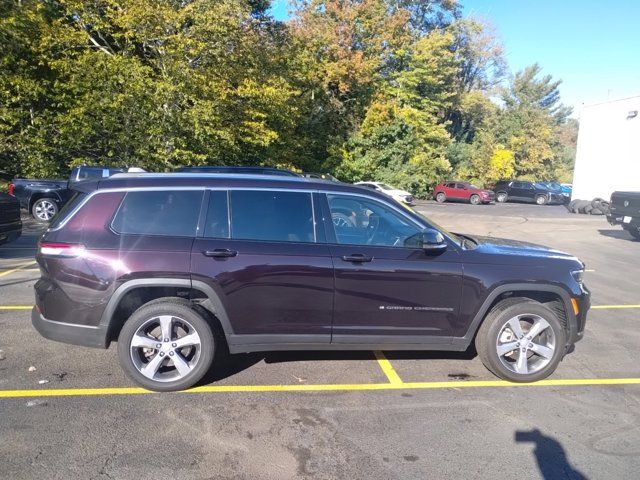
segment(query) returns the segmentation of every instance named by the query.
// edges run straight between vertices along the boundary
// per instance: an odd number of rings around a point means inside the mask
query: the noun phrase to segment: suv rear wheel
[[[490,371],[500,378],[515,382],[533,382],[547,377],[554,372],[562,358],[566,341],[565,329],[556,314],[543,304],[526,298],[511,298],[501,302],[492,309],[485,319],[476,336],[476,348],[483,363]]]
[[[496,201],[500,203],[503,203],[507,201],[507,193],[505,192],[498,192],[496,196]]]
[[[195,311],[185,304],[171,301],[161,302],[154,301],[137,309],[123,326],[118,339],[118,354],[121,367],[130,378],[145,388],[157,391],[173,391],[186,389],[200,381],[210,368],[214,357],[215,341],[209,324]]]

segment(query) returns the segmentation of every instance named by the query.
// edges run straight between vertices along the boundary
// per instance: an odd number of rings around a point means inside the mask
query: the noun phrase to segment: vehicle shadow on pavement
[[[262,352],[239,354],[229,354],[227,350],[217,349],[212,367],[198,385],[204,385],[212,383],[228,378],[248,369],[262,361],[268,364],[272,364],[292,362],[344,361],[367,361],[376,360],[372,351],[287,351]],[[385,351],[385,356],[390,360],[471,360],[478,354],[471,348],[463,352],[431,351]]]
[[[535,447],[533,452],[539,469],[541,478],[545,480],[553,480],[561,478],[565,478],[573,480],[587,480],[588,477],[575,468],[570,464],[565,451],[561,444],[554,437],[543,435],[539,429],[534,429],[529,431],[516,431],[514,436],[517,443],[532,443]]]
[[[624,230],[618,229],[599,229],[598,232],[602,235],[607,237],[614,238],[631,242],[639,242],[633,238],[630,233]]]

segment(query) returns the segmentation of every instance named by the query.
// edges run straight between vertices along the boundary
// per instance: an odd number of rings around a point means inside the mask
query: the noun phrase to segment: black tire
[[[117,348],[120,365],[129,378],[141,386],[150,390],[165,392],[183,390],[193,386],[208,372],[213,361],[216,345],[211,327],[204,318],[186,304],[186,300],[176,298],[154,300],[136,310],[126,322],[119,335]],[[197,360],[194,353],[191,361],[196,362],[188,373],[174,380],[155,380],[142,374],[134,363],[134,354],[139,356],[140,352],[132,352],[131,341],[140,328],[161,316],[169,316],[184,322],[198,334],[200,342],[200,348]],[[171,358],[167,356],[160,364],[160,370],[164,369],[169,374],[178,372],[174,366],[163,364],[172,362]],[[159,345],[168,345],[172,341],[178,340],[172,330],[172,338],[165,344],[160,337],[157,341]],[[173,351],[174,355],[180,355],[180,358],[185,359],[178,351],[185,352],[184,348]],[[156,352],[150,359],[154,359],[160,353]]]
[[[480,199],[479,195],[475,194],[474,194],[470,196],[470,200],[469,200],[472,205],[476,205],[480,204]]]
[[[548,201],[548,197],[545,195],[538,195],[536,198],[536,204],[541,205],[546,205]]]
[[[505,380],[521,383],[538,381],[551,375],[556,369],[564,354],[566,342],[566,330],[556,313],[543,304],[527,298],[509,298],[497,304],[485,318],[476,336],[475,347],[485,367],[495,375]],[[519,315],[533,315],[543,318],[549,325],[546,329],[551,329],[555,338],[555,346],[549,362],[538,370],[529,374],[516,373],[502,363],[497,351],[499,336],[506,322]],[[542,335],[548,335],[545,330]]]
[[[504,203],[508,200],[508,196],[506,192],[500,192],[496,193],[496,201],[499,203]]]
[[[590,214],[593,209],[593,207],[590,203],[586,205],[585,205],[583,209],[583,212],[586,214]]]
[[[34,202],[31,208],[31,213],[34,219],[38,222],[42,223],[46,223],[50,222],[53,217],[58,213],[58,206],[56,202],[53,198],[46,197],[38,199]]]
[[[602,215],[605,213],[599,208],[595,208],[595,207],[591,210],[590,214],[593,215]]]
[[[436,194],[436,198],[435,198],[438,203],[444,203],[446,200],[446,194],[442,193],[444,192],[440,192]]]

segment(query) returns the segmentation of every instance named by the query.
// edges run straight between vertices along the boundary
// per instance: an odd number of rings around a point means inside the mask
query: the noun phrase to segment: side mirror
[[[427,253],[440,253],[444,252],[447,248],[447,244],[445,239],[443,235],[438,231],[434,229],[425,229],[422,233],[422,249]]]

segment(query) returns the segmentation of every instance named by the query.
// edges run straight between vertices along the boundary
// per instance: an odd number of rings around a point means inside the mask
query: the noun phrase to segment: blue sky
[[[465,16],[479,17],[493,24],[504,45],[510,68],[515,71],[535,62],[543,66],[543,72],[563,80],[561,88],[563,103],[574,106],[577,114],[582,103],[589,104],[605,100],[640,94],[640,0],[615,0],[610,3],[596,0],[462,0]],[[287,19],[287,0],[273,0],[272,13],[278,18]]]

